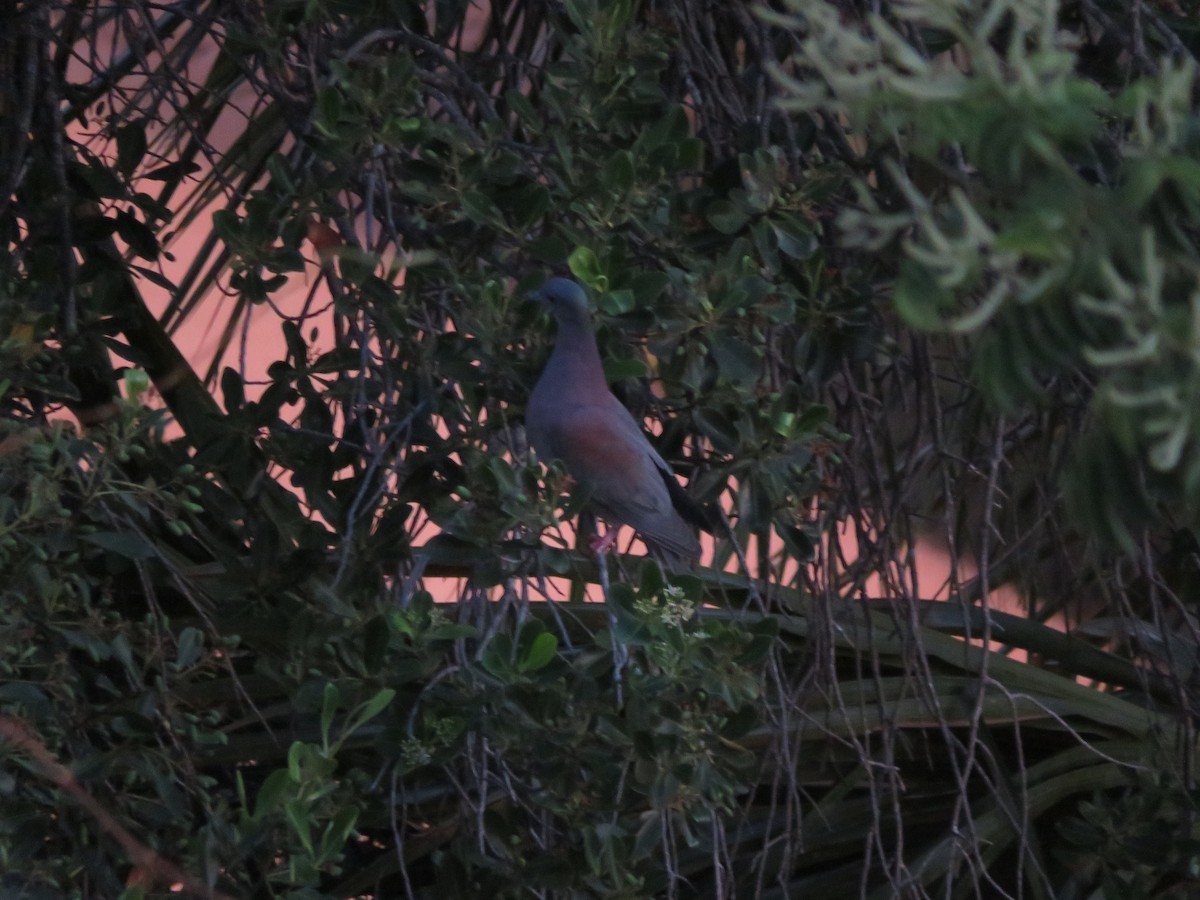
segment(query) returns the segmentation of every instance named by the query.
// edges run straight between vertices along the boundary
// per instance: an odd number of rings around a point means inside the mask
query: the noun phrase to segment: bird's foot
[[[589,547],[593,554],[597,556],[607,553],[614,546],[617,536],[617,528],[610,528],[606,534],[602,535],[594,535],[589,542]]]

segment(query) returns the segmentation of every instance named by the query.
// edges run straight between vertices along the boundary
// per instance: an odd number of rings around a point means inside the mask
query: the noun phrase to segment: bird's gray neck
[[[584,390],[608,392],[594,332],[590,324],[567,319],[559,322],[558,332],[555,343],[547,368],[556,379],[564,379]]]

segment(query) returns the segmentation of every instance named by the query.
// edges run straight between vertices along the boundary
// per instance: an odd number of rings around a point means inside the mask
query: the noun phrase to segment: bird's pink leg
[[[594,535],[589,542],[589,547],[594,555],[600,555],[609,551],[615,543],[618,533],[618,528],[610,527],[605,535]]]

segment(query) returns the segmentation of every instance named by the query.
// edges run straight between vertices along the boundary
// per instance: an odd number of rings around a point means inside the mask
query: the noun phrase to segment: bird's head
[[[560,324],[590,324],[590,314],[587,296],[582,286],[573,280],[561,277],[550,278],[540,289],[529,294],[530,299],[537,301],[554,315]]]

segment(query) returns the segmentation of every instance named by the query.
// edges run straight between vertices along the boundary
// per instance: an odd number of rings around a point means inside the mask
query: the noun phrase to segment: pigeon
[[[670,467],[651,444],[638,422],[611,392],[606,382],[584,289],[571,279],[554,277],[530,296],[551,310],[558,324],[553,351],[529,398],[525,421],[527,437],[542,461],[561,460],[567,472],[584,491],[592,508],[611,525],[608,534],[592,543],[593,552],[603,553],[614,543],[620,523],[631,526],[651,549],[695,562],[702,552],[693,527],[712,530],[707,515],[683,490]]]

